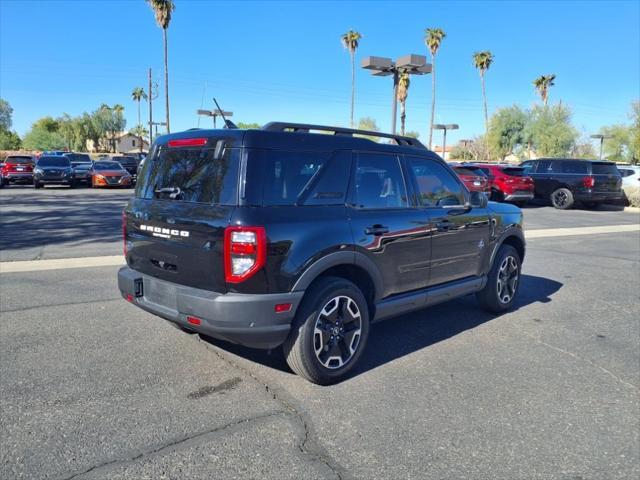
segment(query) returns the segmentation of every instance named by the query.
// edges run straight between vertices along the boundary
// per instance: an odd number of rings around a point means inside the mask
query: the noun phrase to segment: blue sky
[[[197,108],[211,106],[211,97],[216,96],[224,109],[232,110],[236,121],[265,123],[274,119],[348,126],[349,115],[350,77],[349,56],[340,43],[340,35],[352,27],[363,34],[357,60],[368,55],[396,57],[410,53],[427,54],[422,32],[428,27],[441,27],[447,34],[438,57],[437,122],[458,123],[461,129],[451,135],[453,141],[482,133],[483,122],[480,80],[470,58],[475,50],[490,49],[496,58],[486,78],[490,111],[515,103],[528,108],[536,99],[531,81],[540,74],[555,73],[558,77],[550,95],[552,103],[561,100],[572,107],[577,128],[588,134],[607,124],[626,122],[631,102],[640,98],[640,1],[547,2],[213,2],[178,0],[169,32],[172,131],[198,126]],[[153,68],[162,93],[162,36],[145,1],[33,1],[0,0],[0,95],[14,107],[14,128],[23,135],[37,118],[46,115],[77,114],[97,108],[102,102],[124,104],[129,127],[136,125],[136,108],[129,95],[134,86],[145,86],[148,66]],[[367,71],[357,69],[356,117],[373,116],[384,131],[390,128],[391,79],[371,77]],[[407,103],[407,129],[418,131],[424,140],[427,136],[431,89],[430,76],[413,78]],[[160,97],[153,112],[158,116],[165,114]],[[201,119],[200,126],[210,126],[210,119]]]

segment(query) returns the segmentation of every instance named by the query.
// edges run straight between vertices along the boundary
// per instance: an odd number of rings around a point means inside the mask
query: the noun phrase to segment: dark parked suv
[[[562,209],[569,209],[577,202],[589,208],[594,208],[605,202],[621,202],[624,198],[621,187],[622,179],[615,163],[602,161],[589,160],[544,158],[522,162],[521,166],[524,170],[524,174],[533,177],[535,189],[535,197],[550,201],[555,208]]]
[[[517,293],[525,250],[521,210],[510,204],[489,204],[482,192],[470,193],[449,166],[415,139],[372,132],[297,124],[271,123],[258,130],[196,130],[158,137],[143,166],[135,193],[122,214],[126,265],[118,273],[119,289],[126,300],[184,329],[256,348],[271,349],[281,345],[291,369],[314,383],[327,384],[338,381],[355,365],[365,348],[371,323],[475,292],[484,307],[496,313],[511,308]],[[382,137],[387,143],[378,143],[361,135]]]
[[[134,183],[137,178],[137,173],[139,161],[133,156],[125,155],[123,156],[114,156],[109,159],[116,162],[117,162],[131,175]]]

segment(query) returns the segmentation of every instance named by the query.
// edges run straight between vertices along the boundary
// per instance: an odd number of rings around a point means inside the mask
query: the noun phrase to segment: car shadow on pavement
[[[380,322],[372,325],[366,349],[358,364],[343,382],[361,374],[419,350],[440,342],[502,316],[488,313],[480,308],[473,295],[464,297]],[[551,296],[564,285],[554,280],[530,275],[522,275],[521,284],[513,311],[537,302],[546,303],[551,302]],[[206,341],[234,354],[274,369],[293,374],[289,368],[280,349],[269,351],[252,349],[205,337]]]

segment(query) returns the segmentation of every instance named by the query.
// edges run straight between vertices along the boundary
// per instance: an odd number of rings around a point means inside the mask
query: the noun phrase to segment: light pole
[[[229,117],[233,116],[233,112],[224,111],[216,109],[217,110],[204,110],[198,109],[197,112],[198,115],[209,116],[213,117],[213,122],[214,130],[216,127],[216,118],[219,116],[225,117]]]
[[[361,67],[372,71],[372,75],[381,77],[386,76],[393,76],[393,89],[391,131],[392,135],[396,133],[397,99],[397,91],[399,78],[400,74],[405,73],[416,75],[422,75],[431,73],[432,65],[427,63],[426,56],[412,54],[400,57],[394,62],[391,58],[370,56],[363,59],[361,63]]]
[[[442,156],[445,161],[446,159],[446,143],[447,131],[450,130],[455,130],[459,128],[459,124],[435,124],[434,123],[433,128],[439,130],[443,130],[443,151],[442,149],[443,154]]]
[[[602,160],[603,150],[603,143],[605,139],[609,139],[614,137],[612,135],[596,134],[589,136],[594,139],[599,139],[600,141],[600,148],[599,159]]]

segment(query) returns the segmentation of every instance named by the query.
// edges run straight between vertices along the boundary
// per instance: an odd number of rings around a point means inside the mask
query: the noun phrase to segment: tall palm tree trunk
[[[138,114],[138,126],[142,125],[141,124],[141,99],[138,99],[137,104],[138,102],[138,110],[137,108]]]
[[[170,124],[169,101],[169,86],[168,63],[168,57],[167,34],[167,29],[163,29],[164,53],[165,80],[165,91],[166,123],[167,133],[170,133]]]
[[[405,129],[406,109],[406,102],[401,102],[401,113],[400,117],[401,121],[401,134],[403,137],[405,133]]]
[[[432,149],[432,142],[434,119],[435,114],[436,92],[436,77],[435,79],[436,71],[436,67],[435,54],[432,58],[432,69],[431,73],[432,79],[432,94],[431,113],[429,133],[429,142],[428,144],[430,149]]]
[[[488,115],[487,100],[486,96],[485,83],[484,74],[482,74],[481,77],[482,90],[484,106],[485,128],[485,133],[488,133]]]
[[[542,95],[543,99],[543,103],[545,107],[547,106],[548,96],[548,95],[547,91],[543,91]]]
[[[354,116],[355,94],[355,56],[353,51],[351,51],[351,65],[352,69],[351,88],[352,92],[351,93],[351,100],[350,121],[350,125],[352,129],[354,126]]]

